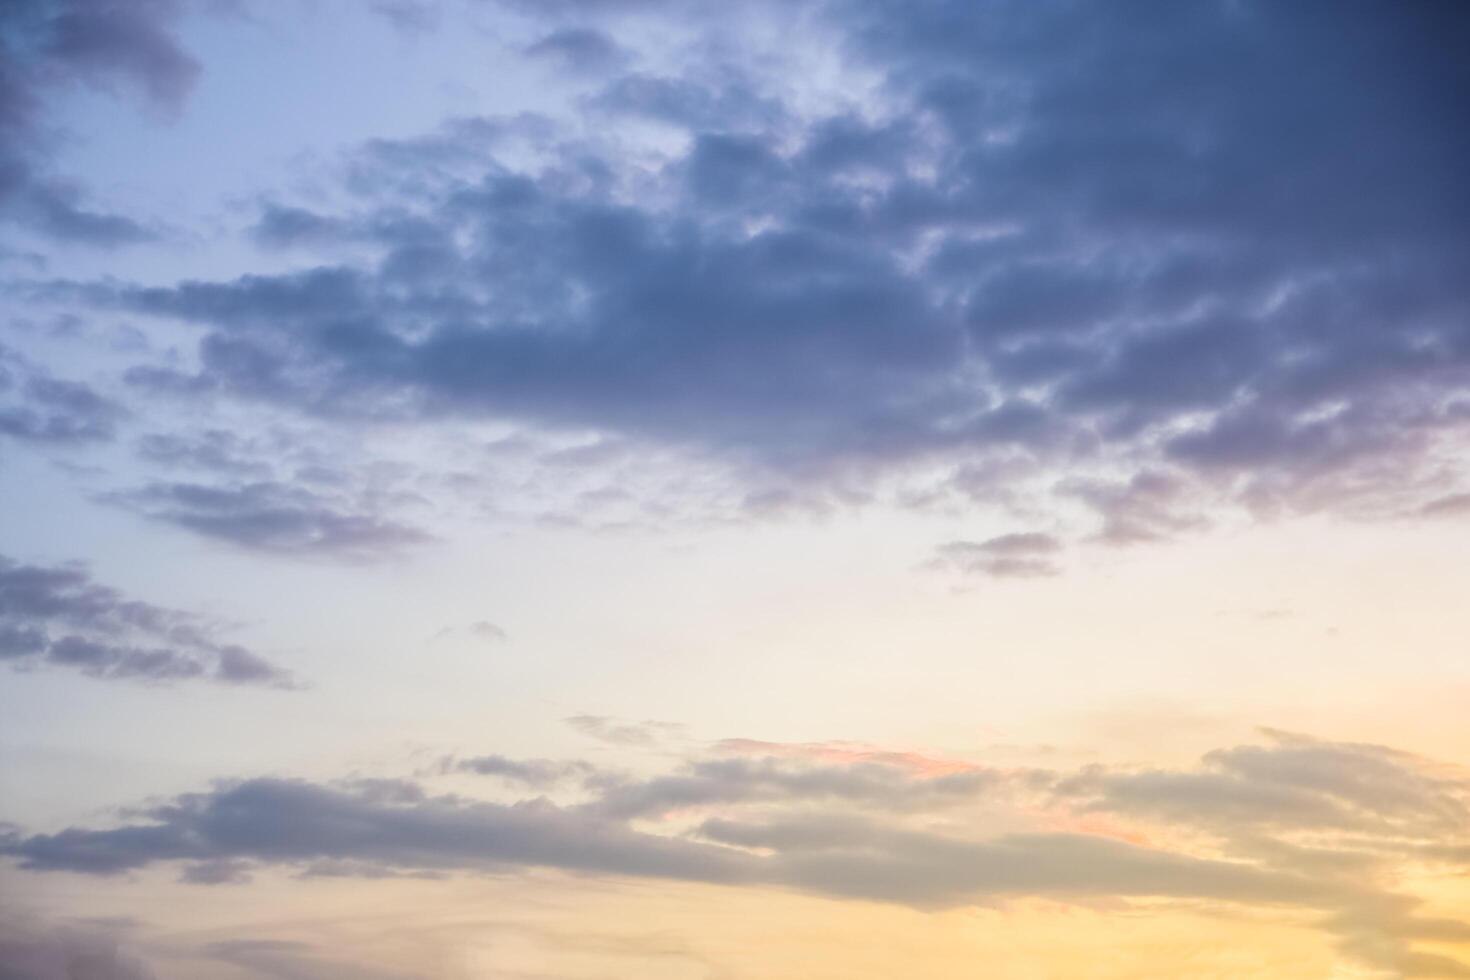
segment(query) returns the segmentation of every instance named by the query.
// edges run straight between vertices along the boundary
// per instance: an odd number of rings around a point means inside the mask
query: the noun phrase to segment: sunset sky
[[[1470,977],[1470,2],[1417,0],[0,0],[0,980],[760,980]]]

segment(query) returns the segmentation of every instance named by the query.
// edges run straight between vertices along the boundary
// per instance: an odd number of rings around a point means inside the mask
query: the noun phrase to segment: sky
[[[1470,126],[1470,7],[1454,0],[13,0],[0,6],[0,976],[8,980],[695,980],[1470,977]]]

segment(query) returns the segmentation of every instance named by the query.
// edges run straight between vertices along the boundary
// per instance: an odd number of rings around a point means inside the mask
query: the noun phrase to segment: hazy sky
[[[0,976],[7,980],[845,980],[849,978],[1470,977],[1470,539],[1470,4],[1427,0],[12,0],[0,4]]]

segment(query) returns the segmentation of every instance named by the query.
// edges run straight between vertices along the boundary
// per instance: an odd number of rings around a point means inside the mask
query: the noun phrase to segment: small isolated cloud
[[[116,590],[94,582],[85,570],[75,565],[47,566],[24,564],[0,554],[0,661],[20,670],[48,666],[74,670],[92,677],[160,682],[208,680],[227,685],[295,687],[291,674],[251,649],[217,640],[219,625],[204,617],[130,598]]]
[[[1004,534],[978,542],[959,540],[939,545],[929,563],[931,568],[955,571],[963,574],[1000,578],[1031,578],[1055,576],[1062,571],[1056,560],[1064,548],[1061,542],[1051,535],[1037,532]]]

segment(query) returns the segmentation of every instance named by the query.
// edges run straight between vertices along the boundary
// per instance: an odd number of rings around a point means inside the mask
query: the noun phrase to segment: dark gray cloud
[[[156,483],[135,490],[110,493],[102,499],[163,522],[241,547],[270,552],[356,561],[383,559],[433,539],[426,532],[364,510],[351,501],[311,491],[302,486],[266,480],[238,484]]]
[[[84,569],[75,565],[47,566],[24,564],[0,555],[0,661],[23,670],[42,664],[72,669],[93,677],[164,682],[202,678],[229,685],[294,686],[290,673],[242,646],[218,641],[219,625],[204,617],[126,597],[115,589],[96,583]]]
[[[197,373],[135,371],[138,382],[263,400],[326,417],[483,418],[607,434],[714,455],[754,474],[862,480],[936,458],[967,474],[1011,472],[1002,459],[1112,471],[1117,484],[1063,485],[1060,496],[1096,510],[1102,543],[1152,542],[1206,525],[1170,488],[1259,510],[1413,506],[1388,499],[1420,491],[1437,447],[1464,438],[1466,415],[1452,401],[1470,380],[1470,310],[1461,284],[1470,276],[1470,197],[1458,176],[1470,161],[1457,111],[1470,93],[1459,43],[1470,37],[1470,17],[1450,3],[1401,6],[1239,3],[1153,4],[1143,30],[1133,12],[1050,0],[1032,4],[846,0],[800,21],[881,88],[865,111],[800,107],[788,83],[706,61],[663,75],[629,72],[611,79],[581,107],[597,133],[611,115],[653,117],[686,135],[652,171],[610,139],[574,139],[542,119],[461,119],[422,141],[379,141],[360,150],[347,185],[358,205],[338,214],[270,204],[254,232],[262,242],[306,248],[347,241],[375,246],[373,261],[328,260],[312,269],[147,288],[113,284],[52,287],[72,299],[195,323],[204,330]],[[595,18],[574,28],[552,18],[535,52],[607,52]],[[539,147],[536,166],[502,148],[528,138]],[[1439,495],[1456,492],[1455,478],[1438,473]]]

